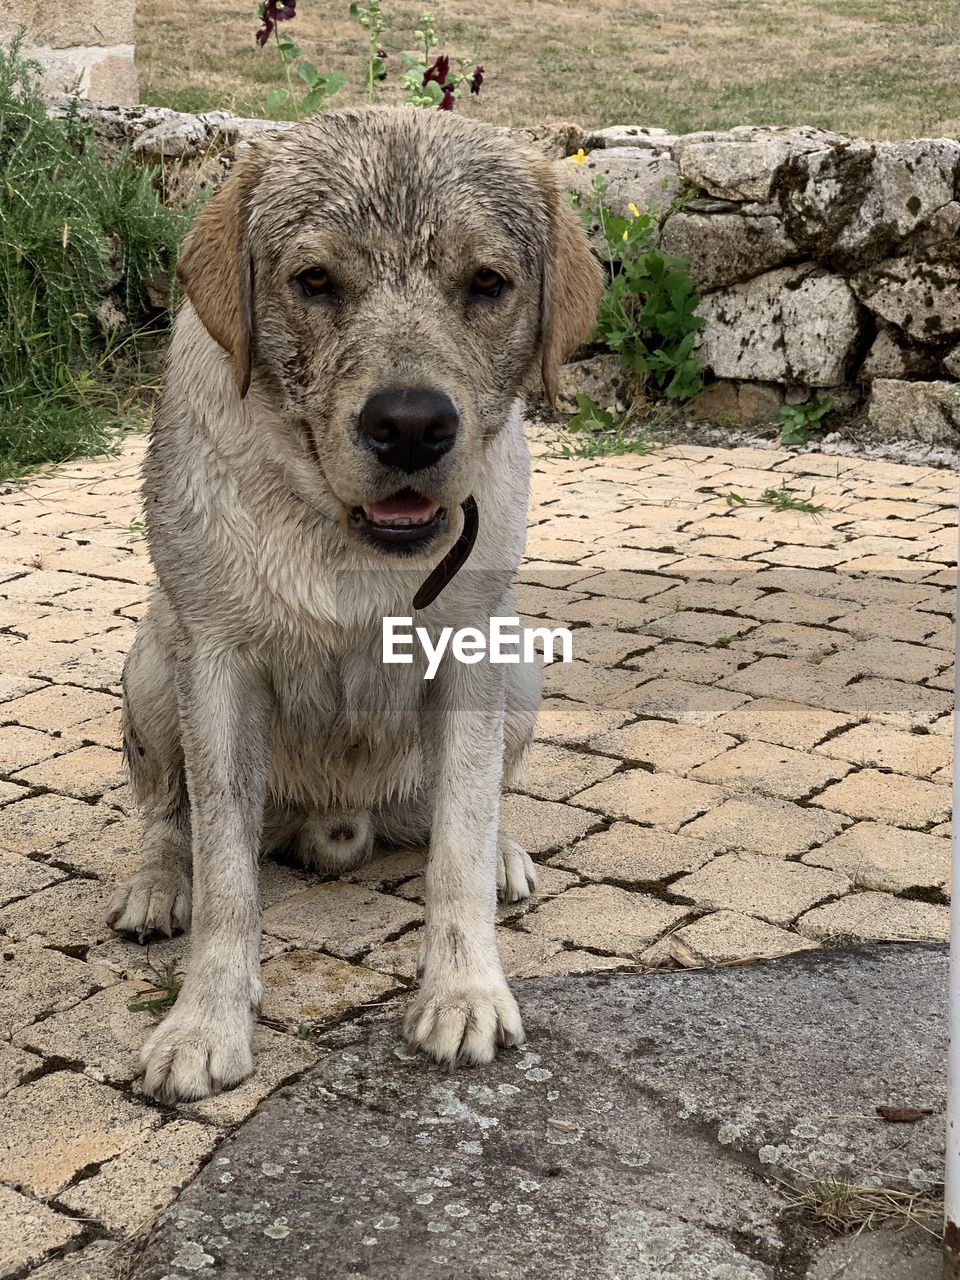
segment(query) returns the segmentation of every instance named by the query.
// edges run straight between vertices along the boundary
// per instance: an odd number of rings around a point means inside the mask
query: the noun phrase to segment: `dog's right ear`
[[[249,200],[264,170],[265,158],[251,149],[235,166],[220,191],[209,200],[183,241],[176,270],[177,278],[207,331],[232,359],[240,396],[245,396],[250,384],[252,365],[253,278],[247,231]]]

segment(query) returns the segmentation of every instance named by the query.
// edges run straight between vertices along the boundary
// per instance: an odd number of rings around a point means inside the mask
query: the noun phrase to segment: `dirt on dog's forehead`
[[[390,108],[325,113],[286,132],[271,145],[252,220],[275,245],[283,234],[314,224],[331,227],[357,238],[365,233],[386,232],[413,244],[439,232],[487,231],[508,237],[520,255],[537,259],[546,237],[549,219],[541,160],[519,147],[502,131],[443,112],[412,108]]]

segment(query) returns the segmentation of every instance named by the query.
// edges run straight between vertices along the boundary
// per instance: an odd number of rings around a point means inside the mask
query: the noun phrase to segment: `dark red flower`
[[[470,82],[470,90],[471,94],[479,95],[481,86],[484,78],[484,69],[482,65],[477,65],[474,69]]]
[[[426,68],[422,81],[423,87],[434,80],[442,89],[446,84],[449,75],[450,63],[449,57],[441,54],[432,65]]]
[[[455,103],[455,97],[452,87],[445,85],[443,88],[443,96],[441,101],[438,105],[438,110],[453,111]]]
[[[296,6],[297,0],[264,0],[261,11],[262,26],[256,33],[256,39],[261,47],[265,46],[273,33],[277,22],[293,19],[296,15]]]

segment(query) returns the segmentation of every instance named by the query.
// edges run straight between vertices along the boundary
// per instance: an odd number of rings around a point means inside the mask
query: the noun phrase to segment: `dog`
[[[261,999],[258,868],[261,852],[288,848],[305,866],[336,873],[363,860],[378,839],[394,845],[429,842],[420,984],[405,1013],[407,1042],[443,1065],[488,1063],[499,1047],[523,1042],[521,1017],[500,965],[495,938],[495,898],[523,899],[537,883],[533,862],[499,831],[500,786],[518,778],[541,698],[538,666],[444,661],[434,681],[424,682],[423,661],[385,667],[380,649],[383,618],[411,614],[431,633],[515,614],[510,588],[524,548],[529,462],[521,421],[521,398],[541,385],[552,399],[560,365],[592,329],[603,276],[546,160],[520,148],[502,131],[445,113],[395,108],[328,112],[249,147],[185,237],[176,271],[185,297],[173,328],[167,378],[144,466],[145,521],[157,585],[123,670],[123,735],[132,788],[146,821],[138,870],[116,890],[107,914],[113,928],[142,940],[192,927],[189,961],[176,1004],[143,1048],[144,1091],[162,1101],[198,1099],[237,1084],[252,1071],[252,1024]]]

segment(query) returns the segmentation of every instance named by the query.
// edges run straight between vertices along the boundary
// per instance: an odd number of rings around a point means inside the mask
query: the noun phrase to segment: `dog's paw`
[[[519,1045],[525,1040],[518,1005],[505,981],[501,979],[458,985],[428,984],[415,995],[407,1008],[404,1025],[405,1036],[411,1048],[421,1051],[442,1065],[451,1068],[458,1065],[482,1065],[492,1061],[499,1047]]]
[[[141,942],[156,936],[169,936],[190,926],[192,891],[191,880],[186,871],[151,866],[139,871],[125,881],[115,890],[108,907],[107,922],[116,931],[134,936]]]
[[[141,1051],[144,1093],[160,1102],[171,1103],[199,1100],[235,1086],[251,1074],[253,1067],[251,1043],[253,1019],[220,1011],[207,1010],[188,1003],[182,1006],[182,996],[174,1009],[152,1034]]]
[[[525,850],[513,841],[501,836],[498,841],[497,884],[498,898],[506,904],[527,899],[538,887],[538,874],[535,865]]]

